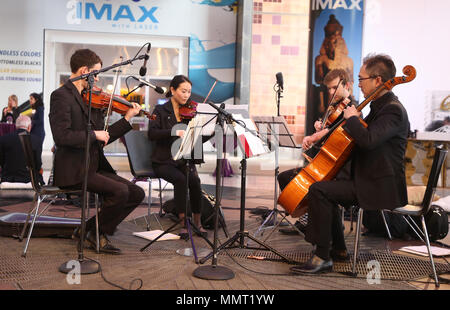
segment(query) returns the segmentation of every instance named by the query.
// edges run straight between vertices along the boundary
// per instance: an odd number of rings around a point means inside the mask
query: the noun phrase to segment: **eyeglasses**
[[[378,77],[378,75],[374,76],[371,76],[363,78],[359,77],[358,80],[360,82],[364,80],[371,79]]]

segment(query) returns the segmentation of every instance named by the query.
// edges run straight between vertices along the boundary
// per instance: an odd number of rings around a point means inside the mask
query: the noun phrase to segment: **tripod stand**
[[[240,212],[240,229],[235,235],[226,241],[218,248],[214,247],[213,252],[200,260],[201,265],[205,262],[212,256],[213,260],[212,264],[215,264],[217,253],[223,249],[230,246],[239,241],[239,247],[241,248],[248,247],[244,245],[244,239],[248,238],[259,244],[259,245],[281,257],[288,262],[291,262],[291,260],[271,247],[265,244],[249,234],[245,229],[245,214],[246,180],[247,156],[246,149],[240,144],[244,154],[241,163],[241,189]],[[224,117],[229,125],[233,122],[237,123],[247,131],[252,133],[253,135],[258,136],[249,130],[239,122],[234,119],[231,114],[220,108],[215,107],[219,112],[218,118]],[[220,183],[220,179],[216,179],[216,191],[218,193],[218,184]],[[216,235],[215,233],[214,244],[216,246]],[[216,178],[220,171],[220,169],[217,170]],[[215,231],[217,231],[217,221],[216,223]],[[220,163],[218,159],[218,168]],[[221,156],[220,152],[217,156]]]
[[[287,218],[287,214],[284,212],[279,210],[277,202],[278,196],[278,186],[279,164],[279,146],[296,147],[288,130],[283,117],[277,116],[279,117],[273,117],[269,120],[262,118],[255,117],[255,123],[260,125],[264,124],[265,128],[269,129],[269,135],[275,139],[275,143],[268,141],[274,150],[275,156],[274,183],[274,204],[273,208],[266,217],[262,224],[259,227],[254,234],[255,238],[266,229],[273,229],[270,234],[265,240],[270,236],[283,221],[286,221],[288,225],[299,231],[300,235],[304,234],[298,230],[296,226],[291,223]],[[287,141],[279,142],[284,137],[290,137]],[[283,218],[278,222],[278,214]],[[282,127],[282,132],[278,129]]]
[[[263,222],[254,234],[254,236],[262,235],[263,230],[272,228],[272,232],[270,234],[265,240],[267,240],[276,228],[284,221],[285,221],[302,235],[304,234],[294,226],[286,217],[286,213],[279,211],[277,207],[278,191],[279,160],[279,147],[284,146],[293,148],[297,148],[292,136],[289,132],[283,117],[280,116],[280,99],[282,98],[283,86],[283,81],[282,72],[276,73],[277,83],[273,86],[276,93],[277,117],[273,117],[271,120],[262,118],[254,120],[256,124],[264,124],[265,128],[270,131],[269,134],[271,136],[276,140],[274,145],[271,140],[266,142],[272,146],[275,150],[274,188],[274,206]],[[281,221],[277,222],[279,213],[282,217]],[[284,137],[288,137],[287,141],[280,141]],[[267,225],[270,221],[273,225]],[[282,132],[279,131],[281,126]]]
[[[189,183],[191,166],[195,165],[195,150],[194,146],[201,130],[196,130],[197,128],[200,121],[193,119],[188,125],[179,149],[177,153],[174,157],[174,161],[182,161],[185,166],[186,189],[185,204],[185,217],[180,219],[174,224],[141,249],[142,252],[148,247],[173,229],[184,219],[189,238],[191,241],[192,249],[196,264],[199,261],[192,236],[192,226],[196,231],[200,231],[199,228],[194,225],[190,216],[189,207]],[[213,244],[208,239],[200,234],[200,235],[212,248]],[[185,255],[186,251],[182,250],[181,251],[177,251],[177,253]],[[194,161],[192,158],[192,153],[194,150]],[[201,201],[197,202],[201,204]]]

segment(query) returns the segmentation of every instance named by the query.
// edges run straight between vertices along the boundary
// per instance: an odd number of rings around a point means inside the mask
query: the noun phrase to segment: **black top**
[[[177,120],[173,108],[171,100],[169,100],[162,105],[157,105],[153,112],[154,119],[149,122],[148,135],[149,140],[154,141],[154,148],[152,154],[152,162],[156,164],[165,164],[178,165],[181,163],[173,161],[173,157],[178,150],[182,139],[176,135],[176,130],[186,130],[189,119],[182,119],[180,123]],[[203,163],[203,148],[202,143],[208,140],[211,136],[203,136],[201,140],[197,140],[192,157],[195,163]],[[173,144],[175,141],[178,145]]]
[[[54,184],[60,187],[64,186],[66,187],[81,184],[84,179],[85,171],[85,157],[86,133],[88,114],[88,107],[73,83],[69,80],[62,86],[52,93],[50,99],[50,108],[49,119],[53,137],[56,147],[54,162]],[[96,139],[94,130],[103,130],[104,122],[104,115],[102,110],[98,109],[92,109],[91,116],[92,131],[90,133],[89,173],[94,173],[100,171],[115,172],[107,160],[104,154],[103,147]],[[110,138],[107,144],[111,143],[133,128],[130,124],[124,117],[108,127]]]
[[[393,209],[407,204],[407,197],[404,159],[409,129],[409,122],[407,112],[398,99],[391,91],[375,100],[370,105],[371,111],[364,120],[368,124],[367,128],[362,125],[359,118],[355,116],[349,118],[342,127],[353,138],[356,144],[352,155],[352,178],[355,183],[356,193],[359,206],[365,209]]]
[[[5,115],[3,112],[6,108],[6,107],[2,110],[2,117],[0,122],[7,122],[8,115],[10,117],[12,117],[12,123],[16,123],[15,122],[20,113],[17,107],[14,107],[12,113],[10,112]]]

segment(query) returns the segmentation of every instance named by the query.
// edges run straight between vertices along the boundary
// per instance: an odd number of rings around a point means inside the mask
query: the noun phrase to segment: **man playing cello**
[[[407,201],[406,181],[403,162],[406,148],[409,123],[407,112],[393,93],[386,89],[382,89],[373,99],[370,105],[370,112],[364,120],[367,124],[367,128],[360,123],[360,113],[353,105],[345,108],[343,117],[347,120],[342,128],[354,139],[355,145],[351,159],[351,177],[347,180],[339,179],[317,182],[312,184],[307,195],[308,203],[308,224],[306,230],[306,240],[316,246],[315,253],[307,263],[290,268],[295,272],[311,274],[332,270],[333,260],[339,260],[348,258],[342,227],[341,216],[338,205],[357,205],[366,210],[391,209],[405,205]],[[396,69],[392,59],[386,55],[368,55],[363,61],[359,74],[359,86],[365,98],[367,98],[389,80],[395,77]]]

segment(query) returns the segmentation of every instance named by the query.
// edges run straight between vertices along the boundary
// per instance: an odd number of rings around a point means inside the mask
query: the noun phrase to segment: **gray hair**
[[[28,128],[31,124],[31,118],[25,115],[19,115],[15,122],[17,130],[18,129],[28,129]]]

